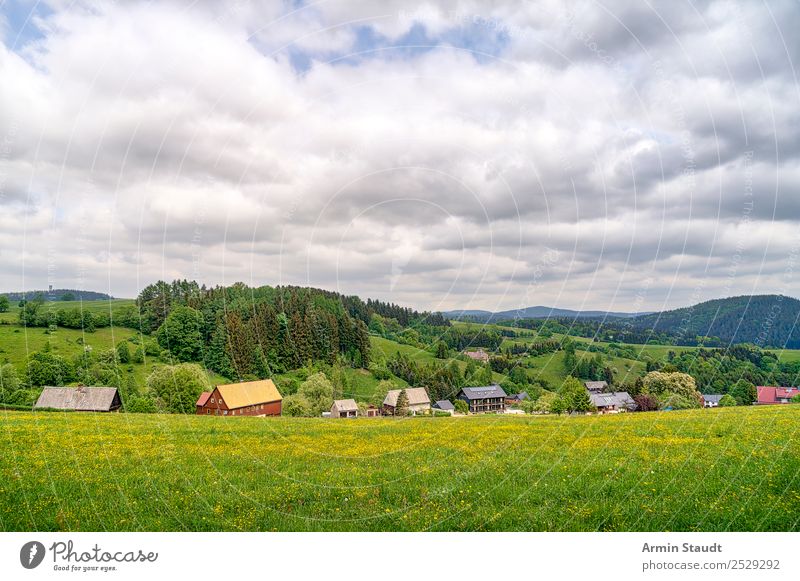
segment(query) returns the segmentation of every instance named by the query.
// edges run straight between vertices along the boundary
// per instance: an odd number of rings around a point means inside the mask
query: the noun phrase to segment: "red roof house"
[[[757,389],[758,397],[757,404],[761,405],[782,404],[790,403],[790,400],[795,396],[800,394],[800,388],[792,387],[758,386]]]

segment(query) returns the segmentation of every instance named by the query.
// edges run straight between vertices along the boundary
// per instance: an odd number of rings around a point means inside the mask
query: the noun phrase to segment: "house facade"
[[[708,408],[717,407],[719,406],[719,402],[723,396],[722,394],[703,394],[704,407]]]
[[[80,386],[75,388],[65,387],[45,387],[34,406],[35,409],[52,409],[93,412],[116,412],[121,408],[121,400],[117,388],[111,387],[92,387]]]
[[[617,413],[636,410],[636,404],[632,397],[626,392],[598,393],[588,392],[593,405],[597,408],[598,413]]]
[[[356,418],[358,415],[358,406],[354,399],[347,399],[345,400],[335,400],[331,408],[330,413],[330,418]]]
[[[471,413],[484,413],[491,412],[504,413],[505,409],[505,404],[507,395],[499,385],[490,385],[492,386],[472,387],[468,387],[462,388],[457,397],[467,403]]]
[[[231,384],[217,385],[212,392],[203,392],[196,403],[196,415],[245,416],[280,416],[282,411],[282,396],[271,379]]]
[[[589,393],[600,393],[605,392],[608,387],[608,383],[605,381],[585,381],[584,385],[586,389]]]
[[[424,412],[431,409],[431,403],[426,388],[406,388],[405,391],[408,398],[408,406],[410,413],[415,414]],[[383,411],[384,415],[395,415],[395,411],[399,395],[402,390],[389,390],[383,404]]]
[[[529,395],[525,392],[521,392],[519,393],[507,396],[505,401],[506,405],[517,405],[522,402],[529,399]]]

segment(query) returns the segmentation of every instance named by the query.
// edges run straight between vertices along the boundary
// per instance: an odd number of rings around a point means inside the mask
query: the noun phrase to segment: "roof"
[[[262,380],[232,384],[217,385],[216,387],[223,399],[229,409],[234,409],[262,403],[281,401],[282,397],[277,388],[271,379]]]
[[[75,388],[63,387],[45,387],[35,405],[36,408],[48,408],[83,411],[110,411],[115,402],[115,396],[119,404],[117,388],[111,387],[79,387]]]
[[[714,403],[719,403],[719,402],[723,396],[723,394],[703,394],[703,398],[705,402]]]
[[[406,388],[405,390],[409,401],[409,405],[417,405],[430,404],[430,400],[426,390],[420,387],[421,388]],[[388,406],[395,407],[401,390],[398,389],[389,391],[383,403]]]
[[[800,393],[800,389],[793,387],[758,386],[757,385],[758,403],[762,404],[781,403],[777,399],[782,398],[789,399]]]
[[[463,393],[468,400],[476,399],[495,398],[505,398],[507,395],[503,389],[498,385],[490,385],[492,386],[469,387],[462,388],[461,392]]]
[[[202,392],[199,398],[196,403],[196,406],[204,406],[207,402],[211,394],[211,392]]]
[[[635,406],[635,402],[627,392],[615,392],[611,393],[590,393],[589,396],[593,404],[597,407],[609,407],[614,406],[619,408],[623,407],[627,408],[631,408]]]
[[[508,399],[510,399],[518,401],[522,401],[530,398],[526,391],[525,393],[524,391],[513,395]]]
[[[358,406],[354,399],[346,399],[344,400],[334,400],[331,411],[335,409],[340,412],[354,411],[358,411]]]
[[[587,381],[583,383],[585,387],[588,391],[604,391],[608,387],[608,383],[605,381]]]
[[[454,404],[447,400],[441,400],[434,403],[432,407],[442,410],[454,411],[455,409]]]

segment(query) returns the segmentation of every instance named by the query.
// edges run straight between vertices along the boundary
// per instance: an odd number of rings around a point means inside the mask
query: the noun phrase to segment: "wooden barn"
[[[425,388],[404,388],[408,399],[408,409],[411,414],[415,414],[425,412],[431,408],[431,403],[427,392]],[[384,415],[394,415],[398,398],[402,390],[396,389],[388,392],[383,404],[383,411]]]
[[[196,414],[201,415],[246,416],[280,416],[282,412],[282,396],[271,379],[262,380],[232,384],[217,385],[212,392],[203,392],[196,403]]]
[[[117,388],[111,387],[89,387],[82,386],[74,388],[66,387],[45,387],[35,405],[34,409],[52,409],[93,412],[109,412],[118,411],[121,406],[121,400]]]

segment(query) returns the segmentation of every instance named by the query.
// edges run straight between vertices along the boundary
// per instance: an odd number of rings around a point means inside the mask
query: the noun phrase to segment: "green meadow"
[[[540,416],[332,420],[279,418],[226,418],[166,415],[0,412],[0,529],[7,531],[422,531],[794,531],[800,529],[800,405],[572,417]]]

